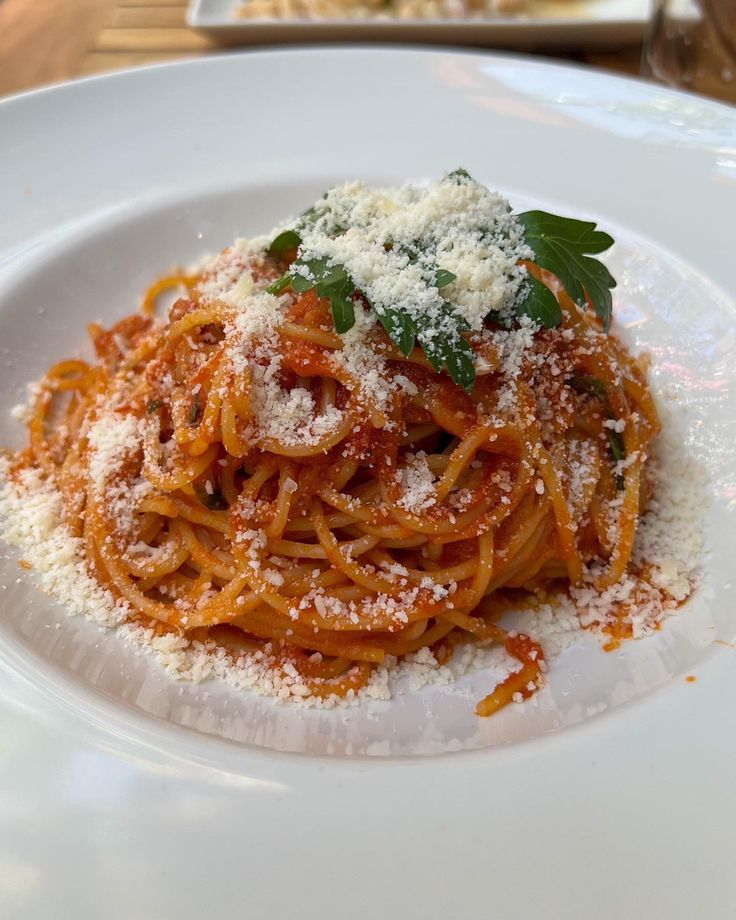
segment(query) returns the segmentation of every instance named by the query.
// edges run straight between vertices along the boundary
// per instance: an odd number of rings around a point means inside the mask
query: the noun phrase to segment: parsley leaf
[[[431,366],[439,373],[446,365],[452,379],[467,390],[471,389],[475,380],[475,373],[472,348],[459,334],[469,328],[464,319],[450,303],[444,302],[438,327],[427,317],[412,317],[398,306],[386,307],[371,304],[391,340],[405,356],[410,354],[417,339],[420,343]],[[345,267],[320,258],[304,260],[299,256],[292,264],[289,272],[269,288],[270,293],[279,293],[289,283],[297,294],[314,289],[319,297],[329,299],[336,332],[342,335],[355,325],[355,315],[352,297],[358,290]],[[441,269],[445,274],[439,279],[448,285],[455,276]]]
[[[291,286],[292,280],[290,272],[288,271],[266,288],[268,294],[279,295],[289,287]]]
[[[397,346],[401,353],[408,357],[413,349],[416,335],[416,327],[411,317],[395,307],[388,308],[374,307],[381,323],[392,342]]]
[[[569,296],[577,303],[584,303],[587,295],[607,332],[612,315],[612,301],[611,290],[617,284],[606,267],[599,260],[589,257],[607,250],[613,244],[613,240],[608,234],[596,229],[596,223],[557,216],[538,210],[533,210],[516,215],[525,230],[525,241],[534,253],[534,263],[556,275],[562,283]],[[523,309],[532,295],[529,289],[519,308]]]
[[[355,287],[348,275],[344,281],[331,287],[322,288],[322,294],[318,284],[318,295],[329,298],[336,332],[340,334],[345,333],[355,325],[355,318],[354,307],[351,296],[355,291]]]
[[[525,315],[547,328],[556,328],[562,321],[562,313],[556,297],[547,287],[530,274],[524,283],[526,293],[517,306],[517,315]]]
[[[524,231],[524,241],[532,252],[536,264],[557,276],[572,299],[581,304],[591,303],[605,330],[609,327],[612,310],[611,290],[617,283],[602,263],[593,257],[609,248],[614,242],[609,235],[597,229],[595,223],[561,217],[534,209],[515,216]],[[367,299],[365,292],[358,291],[347,267],[323,258],[306,259],[301,251],[303,230],[319,219],[325,218],[323,231],[333,239],[347,230],[337,222],[327,206],[320,208],[319,204],[300,216],[293,229],[282,230],[271,242],[268,253],[287,258],[295,249],[297,257],[286,272],[268,287],[268,292],[277,296],[291,286],[295,294],[315,290],[318,296],[329,301],[336,332],[342,335],[355,325],[354,296],[358,294]],[[462,334],[469,329],[459,310],[445,299],[438,310],[433,309],[431,318],[412,312],[403,304],[382,305],[369,303],[391,340],[403,354],[408,356],[418,341],[432,367],[438,372],[446,368],[451,378],[468,391],[476,381],[472,349]],[[562,323],[562,312],[556,297],[543,283],[530,275],[523,280],[516,303],[516,317],[527,316],[546,328],[554,328]],[[435,264],[436,253],[428,251],[426,239],[398,245],[411,265],[420,264],[426,285],[439,290],[457,281],[456,274]],[[475,181],[465,169],[458,169],[445,175],[443,181],[463,186]],[[605,399],[592,384],[571,377],[570,385]],[[511,317],[491,312],[487,318],[506,329],[513,322]],[[397,241],[387,239],[383,245],[387,252],[397,250]]]
[[[435,273],[434,282],[434,286],[439,289],[448,285],[455,281],[457,277],[456,275],[449,271],[444,269],[437,269]]]
[[[465,340],[459,339],[458,344],[453,351],[448,354],[446,361],[449,374],[452,380],[468,392],[474,387],[476,375],[472,349]]]
[[[446,364],[452,380],[467,390],[471,390],[475,380],[475,371],[472,349],[465,339],[461,338],[460,332],[469,330],[468,324],[451,303],[445,301],[439,321],[422,316],[414,319],[418,339],[430,364],[436,372],[440,372]]]
[[[342,334],[354,326],[355,322],[354,308],[351,297],[356,291],[355,285],[344,266],[337,264],[331,264],[325,259],[303,260],[299,258],[292,263],[290,276],[292,289],[298,294],[314,289],[319,297],[329,299],[336,332]]]
[[[465,168],[460,167],[448,173],[445,177],[445,181],[453,182],[455,184],[460,185],[475,181]]]
[[[301,244],[302,240],[298,232],[294,230],[287,229],[276,236],[269,246],[267,250],[269,254],[280,254],[295,249]]]

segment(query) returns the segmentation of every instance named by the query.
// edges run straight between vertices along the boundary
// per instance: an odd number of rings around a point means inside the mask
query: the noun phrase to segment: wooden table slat
[[[116,0],[20,0],[0,0],[0,95],[26,90],[43,84],[70,78],[77,75],[84,57],[111,13]]]
[[[144,7],[148,8],[165,7],[181,7],[186,9],[187,5],[187,0],[117,0],[117,5],[121,7]]]
[[[172,6],[164,7],[117,6],[113,13],[111,18],[107,25],[112,28],[146,28],[179,27],[185,27],[185,8]]]
[[[217,53],[221,50],[214,41],[188,28],[185,21],[187,0],[0,0],[0,94],[78,75]],[[556,51],[555,56],[579,61],[622,73],[636,74],[639,70],[640,49],[628,47],[623,49],[590,50],[582,49],[567,53]]]
[[[179,51],[133,52],[111,52],[93,51],[87,55],[80,71],[80,75],[91,75],[121,69],[195,58],[201,55],[197,52],[183,53]]]
[[[185,27],[165,28],[108,28],[103,30],[96,41],[95,50],[110,52],[162,51],[203,51],[213,49],[213,44],[209,39]]]
[[[637,75],[640,71],[642,53],[639,45],[614,51],[600,50],[592,50],[584,54],[584,61],[588,65],[624,74]]]

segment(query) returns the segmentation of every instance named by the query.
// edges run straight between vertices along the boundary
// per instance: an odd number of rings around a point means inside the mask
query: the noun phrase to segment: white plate
[[[187,15],[189,25],[224,42],[237,44],[286,42],[349,41],[390,41],[481,45],[514,48],[537,46],[566,47],[584,45],[588,47],[633,43],[641,40],[649,17],[651,0],[530,0],[529,11],[522,15],[507,15],[484,19],[464,20],[321,20],[245,20],[236,16],[242,0],[191,0]]]
[[[419,699],[335,713],[293,711],[216,686],[182,688],[85,622],[67,618],[34,591],[11,559],[0,566],[5,598],[0,625],[0,887],[5,917],[200,917],[203,913],[319,917],[556,917],[730,918],[736,830],[734,717],[736,612],[732,601],[736,419],[732,228],[736,197],[736,112],[724,106],[628,80],[523,59],[446,53],[322,49],[224,57],[112,75],[10,99],[0,105],[0,340],[3,346],[0,442],[20,437],[5,411],[51,360],[81,346],[84,322],[128,312],[146,283],[163,268],[271,224],[341,177],[383,180],[433,176],[460,164],[514,200],[599,219],[618,239],[611,263],[619,277],[617,315],[632,342],[649,348],[680,400],[676,423],[711,474],[713,501],[707,516],[709,558],[703,588],[657,635],[607,656],[591,644],[570,650],[552,668],[550,687],[534,703],[479,723],[467,702],[431,689]],[[475,748],[441,757],[408,755]]]

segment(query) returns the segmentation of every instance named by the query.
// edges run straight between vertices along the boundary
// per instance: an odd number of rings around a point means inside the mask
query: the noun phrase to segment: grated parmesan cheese
[[[403,508],[413,514],[418,514],[436,504],[435,487],[435,477],[427,462],[427,454],[422,451],[413,454],[408,452],[405,457],[406,463],[398,472],[399,476],[399,481],[402,487],[402,495],[398,503]]]
[[[87,435],[90,446],[89,474],[97,492],[103,496],[108,479],[119,470],[127,458],[139,450],[142,444],[141,422],[134,415],[104,414],[91,425]]]
[[[431,327],[440,331],[445,323],[445,294],[473,330],[479,330],[491,310],[504,314],[513,308],[526,271],[516,263],[533,255],[523,241],[523,231],[504,198],[471,179],[449,177],[426,186],[406,185],[396,188],[371,188],[358,181],[331,188],[313,208],[314,219],[301,224],[303,260],[326,259],[328,263],[344,265],[353,280],[380,312],[400,303],[412,317],[422,320],[429,318]],[[433,283],[438,267],[453,273],[457,278],[440,293]]]
[[[131,614],[126,602],[118,601],[91,576],[84,561],[83,539],[74,537],[61,522],[63,500],[61,494],[51,485],[44,480],[38,471],[32,469],[21,471],[18,488],[8,480],[8,461],[3,457],[0,461],[0,474],[3,484],[0,494],[0,515],[5,541],[23,549],[25,557],[32,566],[42,590],[64,605],[69,614],[85,616],[101,626],[112,627],[119,625]]]

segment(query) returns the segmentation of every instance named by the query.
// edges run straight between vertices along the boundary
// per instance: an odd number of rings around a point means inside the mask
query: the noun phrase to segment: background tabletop
[[[228,52],[209,39],[189,28],[185,21],[187,0],[31,0],[0,0],[0,95],[21,91],[52,82],[127,67]],[[635,45],[608,51],[575,49],[566,52],[555,49],[554,56],[633,75],[639,72],[640,47]]]

